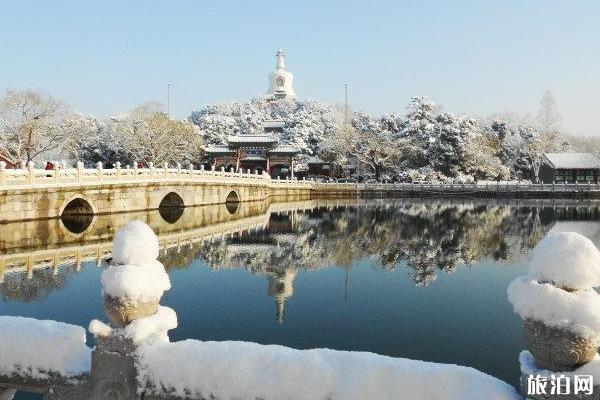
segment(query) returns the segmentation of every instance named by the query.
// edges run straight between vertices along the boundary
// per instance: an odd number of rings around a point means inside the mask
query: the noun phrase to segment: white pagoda
[[[280,49],[276,54],[277,59],[276,70],[269,74],[269,88],[267,92],[267,97],[274,99],[294,99],[297,97],[293,87],[293,74],[286,70],[284,61],[285,55],[284,51]]]

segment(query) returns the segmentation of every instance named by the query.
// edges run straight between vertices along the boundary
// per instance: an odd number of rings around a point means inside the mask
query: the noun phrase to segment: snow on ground
[[[75,376],[89,371],[91,363],[91,349],[85,344],[86,340],[85,330],[81,327],[50,320],[38,320],[30,318],[7,316],[0,316],[0,375],[10,376],[15,375],[37,379],[49,378],[49,373],[59,373],[65,376]]]
[[[347,400],[369,399],[470,400],[516,400],[521,398],[511,385],[469,367],[394,358],[369,353],[338,351],[326,349],[299,350],[273,345],[268,346],[245,342],[205,342],[187,340],[174,343],[159,341],[145,344],[138,349],[138,367],[140,371],[140,382],[147,382],[159,391],[172,390],[175,394],[229,400],[246,398],[312,400],[316,399]]]
[[[600,295],[591,289],[568,292],[547,283],[540,283],[527,277],[518,277],[507,288],[509,302],[513,305],[515,312],[524,319],[528,318],[543,322],[549,326],[567,329],[591,339],[597,338],[600,331]]]
[[[596,247],[593,242],[584,236],[574,232],[560,232],[547,235],[537,246],[534,250],[529,273],[529,277],[540,282],[552,282],[559,286],[575,289],[589,289],[600,285],[600,252]]]
[[[113,262],[117,264],[125,264],[142,265],[152,263],[158,258],[159,252],[159,245],[158,238],[150,227],[142,221],[131,221],[119,229],[114,238],[112,252]]]
[[[114,265],[109,267],[102,273],[101,280],[104,294],[112,297],[121,298],[127,298],[143,302],[148,302],[160,299],[165,290],[169,290],[171,286],[169,278],[162,264],[156,260],[154,260],[145,265]]]

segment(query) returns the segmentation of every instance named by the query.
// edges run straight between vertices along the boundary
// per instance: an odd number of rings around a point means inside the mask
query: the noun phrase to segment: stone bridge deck
[[[84,169],[81,163],[77,168],[42,170],[33,168],[10,170],[4,169],[0,162],[0,222],[56,218],[66,214],[102,214],[155,209],[172,206],[191,206],[259,201],[271,198],[283,201],[310,199],[318,186],[323,186],[319,191],[320,196],[350,195],[356,193],[356,184],[324,185],[309,181],[287,180],[272,180],[269,175],[237,172],[211,171],[178,168],[122,168],[118,165],[113,169]]]

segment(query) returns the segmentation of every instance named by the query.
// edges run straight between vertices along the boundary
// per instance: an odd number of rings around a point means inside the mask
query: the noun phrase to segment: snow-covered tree
[[[55,156],[63,147],[67,146],[72,142],[75,131],[71,129],[65,129],[69,114],[62,102],[50,96],[31,90],[8,90],[4,98],[0,100],[0,145],[9,157],[16,162],[26,162],[45,159],[51,156]]]
[[[494,119],[482,122],[482,129],[489,135],[498,141],[498,155],[503,163],[509,168],[512,175],[532,179],[537,181],[544,152],[565,151],[569,145],[567,138],[560,131],[544,131],[534,125],[529,118],[520,118]]]
[[[257,97],[248,102],[238,103],[223,103],[205,106],[199,111],[193,111],[188,120],[197,126],[206,143],[215,144],[225,144],[228,136],[239,134],[257,134],[263,131],[263,122],[269,120],[280,119],[285,122],[284,132],[279,138],[282,144],[292,144],[300,148],[304,155],[311,155],[316,154],[322,141],[334,132],[337,128],[337,114],[334,107],[322,102],[311,100],[280,100],[272,103],[263,97]]]
[[[395,139],[391,132],[386,130],[381,130],[377,124],[373,124],[367,123],[367,125],[362,125],[361,131],[353,126],[345,125],[339,128],[332,136],[331,140],[334,144],[330,147],[337,154],[357,160],[364,165],[375,175],[375,179],[379,181],[383,174],[390,171],[397,163],[401,154],[402,148],[402,141]],[[355,119],[369,119],[369,117],[362,114],[355,114]]]
[[[434,134],[432,137],[432,141],[429,145],[429,149],[428,154],[432,162],[434,169],[449,177],[457,177],[460,173],[464,165],[467,151],[468,140],[475,135],[477,127],[475,121],[469,118],[457,117],[452,114],[445,112],[436,117]]]
[[[536,118],[536,122],[541,132],[546,133],[556,132],[560,130],[560,115],[556,103],[556,102],[550,90],[546,90],[541,99],[538,113]]]
[[[152,162],[156,164],[192,161],[198,160],[201,154],[202,139],[189,122],[173,120],[163,111],[161,106],[153,103],[146,103],[132,111],[128,117],[117,122],[117,129],[123,135],[125,150],[130,153],[134,161]]]
[[[97,122],[97,128],[94,133],[84,138],[79,142],[75,152],[76,157],[89,164],[100,161],[109,166],[118,161],[124,164],[131,164],[135,162],[152,162],[158,165],[166,162],[171,164],[175,163],[196,162],[200,159],[202,140],[194,126],[186,121],[180,121],[172,119],[164,112],[159,104],[153,103],[146,103],[133,110],[128,114],[112,117],[106,120]]]
[[[124,136],[116,128],[117,121],[110,118],[105,120],[95,120],[96,125],[96,129],[91,131],[88,135],[79,137],[72,151],[72,157],[77,160],[84,162],[89,168],[99,162],[108,167],[112,166],[116,161],[121,161],[124,165],[131,164],[133,161],[130,153],[125,150]]]
[[[387,175],[391,178],[397,175],[402,168],[402,163],[415,162],[414,158],[422,152],[412,138],[400,136],[400,132],[404,125],[403,121],[392,114],[376,117],[357,112],[348,125],[343,125],[331,135],[330,139],[323,142],[321,146],[321,154],[323,158],[336,162],[341,165],[351,161],[358,164],[360,170],[374,175],[375,179],[379,180]]]
[[[498,151],[498,142],[495,138],[480,134],[478,135],[472,135],[469,139],[466,144],[463,167],[466,174],[471,176],[476,179],[495,179],[502,180],[510,178],[510,170],[507,166],[503,165],[500,159],[497,155]]]

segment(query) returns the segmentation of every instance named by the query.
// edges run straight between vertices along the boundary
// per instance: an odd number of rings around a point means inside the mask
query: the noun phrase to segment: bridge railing
[[[0,160],[0,188],[26,188],[32,186],[63,186],[85,184],[97,184],[123,182],[169,181],[173,182],[192,181],[238,182],[243,183],[268,181],[270,185],[292,187],[308,185],[313,188],[328,190],[360,191],[388,191],[418,193],[469,193],[473,192],[482,193],[554,192],[558,193],[577,192],[600,192],[600,182],[551,183],[499,182],[477,183],[442,183],[424,182],[402,183],[353,183],[319,182],[314,180],[282,179],[273,179],[266,173],[250,173],[250,170],[237,172],[227,171],[223,168],[216,170],[194,169],[191,165],[185,168],[178,164],[172,169],[166,164],[158,168],[151,163],[146,168],[122,167],[119,162],[114,163],[114,168],[105,169],[100,162],[93,168],[86,168],[79,162],[75,168],[61,168],[57,166],[50,170],[35,168],[34,163],[29,163],[26,168],[16,169],[7,169],[5,163]]]
[[[97,183],[108,183],[128,181],[161,181],[204,180],[239,179],[245,181],[263,181],[271,177],[266,174],[252,173],[248,170],[244,172],[228,172],[223,169],[217,170],[193,169],[193,167],[183,168],[179,163],[172,169],[165,163],[160,169],[151,164],[146,168],[128,167],[122,168],[119,162],[115,163],[114,168],[106,169],[99,163],[93,168],[84,168],[83,163],[78,163],[76,168],[64,168],[56,167],[50,170],[35,168],[34,163],[29,163],[26,168],[18,169],[7,169],[5,163],[0,161],[0,188],[24,187],[36,185],[46,186]]]

